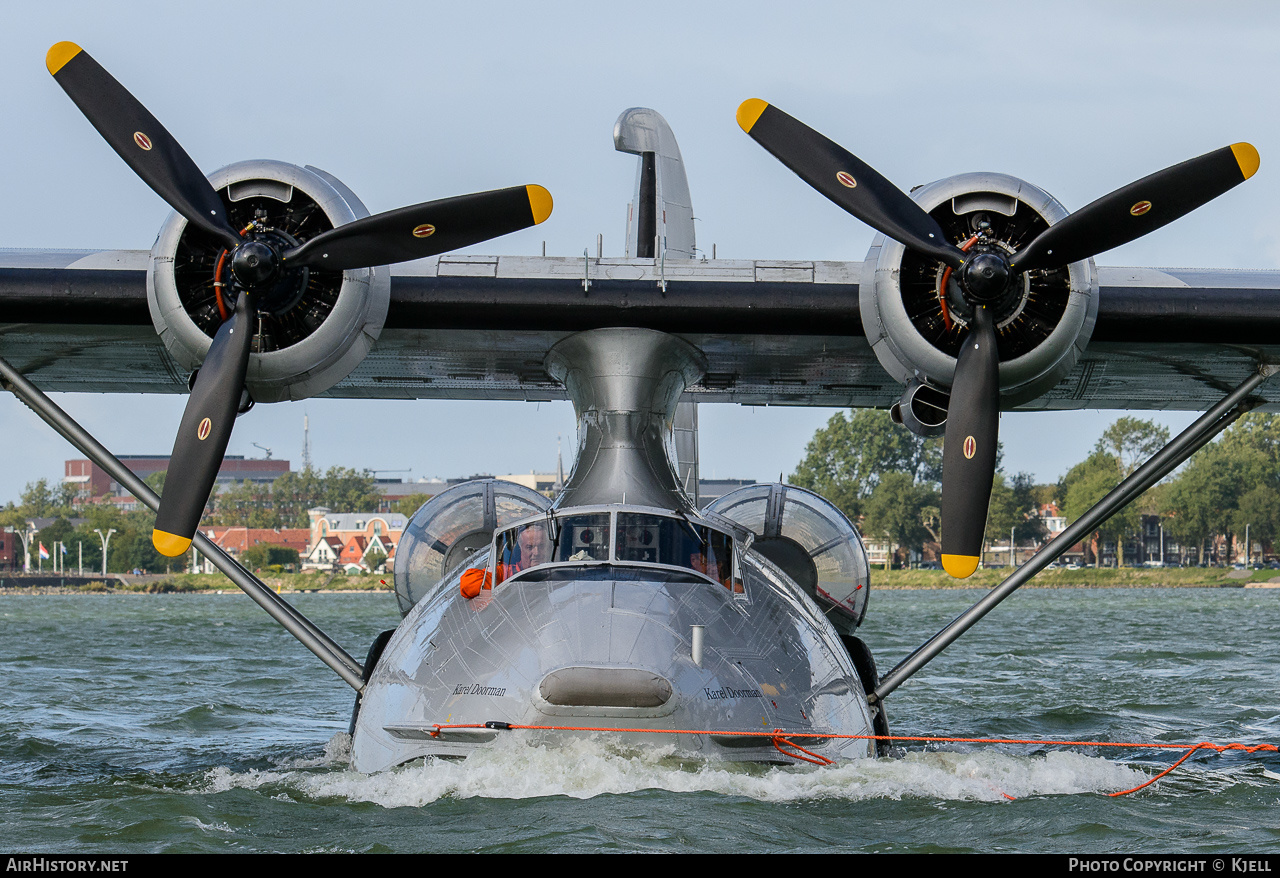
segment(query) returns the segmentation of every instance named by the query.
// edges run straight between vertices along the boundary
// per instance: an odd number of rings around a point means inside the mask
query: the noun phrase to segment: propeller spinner
[[[1011,256],[995,247],[977,246],[967,252],[948,240],[939,225],[923,208],[868,165],[821,134],[761,99],[748,99],[737,109],[738,124],[757,142],[810,185],[853,216],[913,251],[938,260],[955,271],[965,302],[973,308],[973,318],[956,362],[944,439],[942,509],[942,563],[950,575],[964,579],[977,569],[995,471],[1000,399],[999,366],[994,311],[1024,272],[1062,267],[1132,241],[1190,212],[1252,176],[1260,165],[1257,151],[1249,143],[1238,143],[1167,168],[1110,193],[1052,225]]]
[[[182,554],[190,545],[222,461],[241,400],[260,298],[271,293],[281,275],[314,267],[340,270],[370,267],[433,256],[541,223],[552,213],[552,197],[542,186],[529,185],[427,202],[360,219],[322,233],[301,244],[252,225],[239,231],[228,222],[222,199],[182,147],[142,104],[77,44],[61,41],[47,52],[47,69],[80,110],[131,169],[186,220],[222,243],[229,256],[234,311],[218,329],[194,383],[175,441],[169,469],[179,477],[167,479],[152,537],[157,550],[168,557]]]

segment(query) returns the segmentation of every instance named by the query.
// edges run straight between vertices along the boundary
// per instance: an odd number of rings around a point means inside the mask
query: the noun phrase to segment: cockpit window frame
[[[743,538],[733,530],[699,516],[655,507],[610,505],[577,507],[566,510],[553,510],[517,521],[494,533],[487,567],[494,589],[518,580],[525,574],[553,567],[598,566],[611,565],[630,568],[643,568],[691,573],[704,582],[725,590],[737,601],[749,602],[742,570]],[[619,516],[629,514],[650,516],[672,522],[683,529],[697,531],[703,528],[720,535],[728,542],[731,571],[728,582],[723,582],[692,566],[651,561],[624,560],[620,558]],[[565,524],[572,518],[608,513],[608,552],[606,558],[586,558],[574,560],[551,560],[518,571],[499,579],[502,552],[500,547],[506,535],[529,527],[554,521],[560,539],[566,538]]]

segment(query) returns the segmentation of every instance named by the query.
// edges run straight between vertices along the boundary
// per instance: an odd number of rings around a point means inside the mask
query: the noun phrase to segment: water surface
[[[270,851],[941,851],[1270,853],[1280,844],[1280,758],[1275,754],[1197,754],[1169,777],[1135,795],[1111,799],[1106,793],[1136,786],[1181,754],[1147,748],[1128,751],[1032,746],[913,745],[896,758],[847,762],[831,767],[726,766],[679,761],[659,742],[646,749],[621,749],[602,739],[563,749],[533,746],[514,732],[492,751],[465,761],[432,761],[366,777],[345,765],[351,691],[242,595],[26,596],[0,598],[0,825],[6,849],[35,852]],[[889,717],[894,734],[1173,743],[1280,743],[1280,683],[1274,669],[1280,630],[1280,591],[1231,589],[1024,589],[889,698]],[[981,595],[973,590],[873,592],[863,635],[885,670]],[[291,599],[359,659],[377,633],[399,621],[392,596],[316,594]]]

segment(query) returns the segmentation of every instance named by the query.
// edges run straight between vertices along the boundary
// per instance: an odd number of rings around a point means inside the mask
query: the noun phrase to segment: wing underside
[[[366,359],[323,397],[547,400],[568,398],[542,366],[547,350],[573,332],[607,326],[642,326],[676,334],[700,348],[708,359],[707,375],[686,393],[692,400],[760,405],[887,407],[899,397],[902,387],[881,368],[862,329],[857,296],[864,263],[673,260],[666,261],[457,256],[415,263],[411,273],[394,274],[386,326]],[[1263,362],[1280,358],[1280,272],[1099,268],[1099,311],[1091,342],[1064,380],[1020,409],[1204,409]],[[186,392],[188,377],[157,336],[147,308],[146,252],[9,252],[0,259],[0,355],[49,392]],[[1280,386],[1263,386],[1269,404],[1280,405]]]

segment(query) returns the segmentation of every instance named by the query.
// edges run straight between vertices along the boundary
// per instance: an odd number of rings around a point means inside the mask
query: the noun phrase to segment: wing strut
[[[192,544],[282,626],[358,692],[364,689],[364,668],[304,616],[197,530]],[[66,413],[5,360],[0,357],[0,385],[11,392],[75,447],[100,466],[149,508],[156,512],[161,504],[159,496]]]
[[[961,614],[881,678],[874,691],[867,695],[869,703],[878,703],[945,649],[997,605],[1082,539],[1168,474],[1243,415],[1262,404],[1265,400],[1248,397],[1256,388],[1280,370],[1280,366],[1260,364],[1254,373],[1143,464],[1082,516],[1044,546],[1026,563],[970,608]]]

